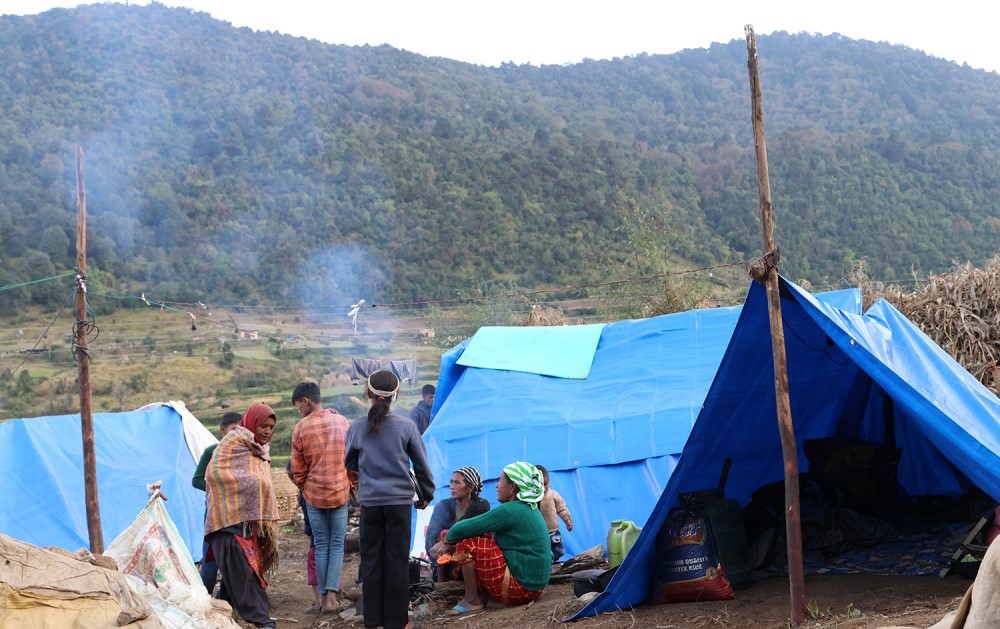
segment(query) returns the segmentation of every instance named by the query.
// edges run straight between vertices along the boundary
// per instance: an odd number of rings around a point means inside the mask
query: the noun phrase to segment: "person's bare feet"
[[[341,601],[338,600],[335,595],[328,594],[324,605],[321,611],[322,614],[339,613],[342,609]]]

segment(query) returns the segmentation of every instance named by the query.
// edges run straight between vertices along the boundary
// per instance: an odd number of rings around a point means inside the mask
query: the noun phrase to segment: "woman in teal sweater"
[[[551,568],[551,551],[547,526],[538,508],[544,489],[541,472],[531,463],[517,462],[505,467],[497,483],[497,498],[501,505],[484,514],[454,523],[447,535],[445,552],[452,552],[451,560],[461,565],[466,594],[448,614],[459,615],[483,609],[488,596],[504,604],[524,604],[538,599],[548,584]]]

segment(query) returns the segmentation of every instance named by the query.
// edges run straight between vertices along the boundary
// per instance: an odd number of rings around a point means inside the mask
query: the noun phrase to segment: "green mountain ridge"
[[[668,55],[647,55],[562,66],[478,66],[381,47],[341,46],[231,26],[205,14],[153,4],[148,6],[92,5],[0,21],[0,239],[0,286],[63,272],[73,264],[75,145],[84,147],[88,206],[88,266],[96,283],[165,300],[307,305],[446,298],[474,293],[496,280],[527,288],[570,285],[608,279],[609,261],[629,258],[617,205],[621,191],[668,226],[662,240],[671,257],[702,265],[735,262],[760,253],[758,200],[744,40]],[[778,33],[758,39],[776,235],[786,276],[821,283],[839,279],[862,257],[873,274],[885,280],[943,271],[955,260],[980,263],[996,253],[1000,226],[1000,76],[947,62],[904,47],[829,36]],[[49,283],[5,293],[0,309],[9,313],[28,302],[61,305],[67,288]]]

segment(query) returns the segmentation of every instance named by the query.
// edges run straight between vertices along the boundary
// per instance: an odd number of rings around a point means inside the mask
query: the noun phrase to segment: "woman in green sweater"
[[[488,596],[504,604],[524,604],[538,599],[548,584],[551,568],[551,551],[547,527],[537,505],[544,493],[542,474],[533,464],[517,461],[505,467],[497,483],[497,498],[501,505],[481,515],[456,522],[447,533],[445,552],[452,552],[451,560],[462,566],[465,595],[448,614],[459,615],[484,609]]]

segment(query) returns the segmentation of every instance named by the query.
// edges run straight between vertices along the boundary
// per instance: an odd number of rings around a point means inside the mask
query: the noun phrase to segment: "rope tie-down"
[[[752,278],[763,285],[771,269],[776,269],[780,260],[780,250],[776,245],[773,250],[761,257],[752,258],[748,265],[748,275]]]

